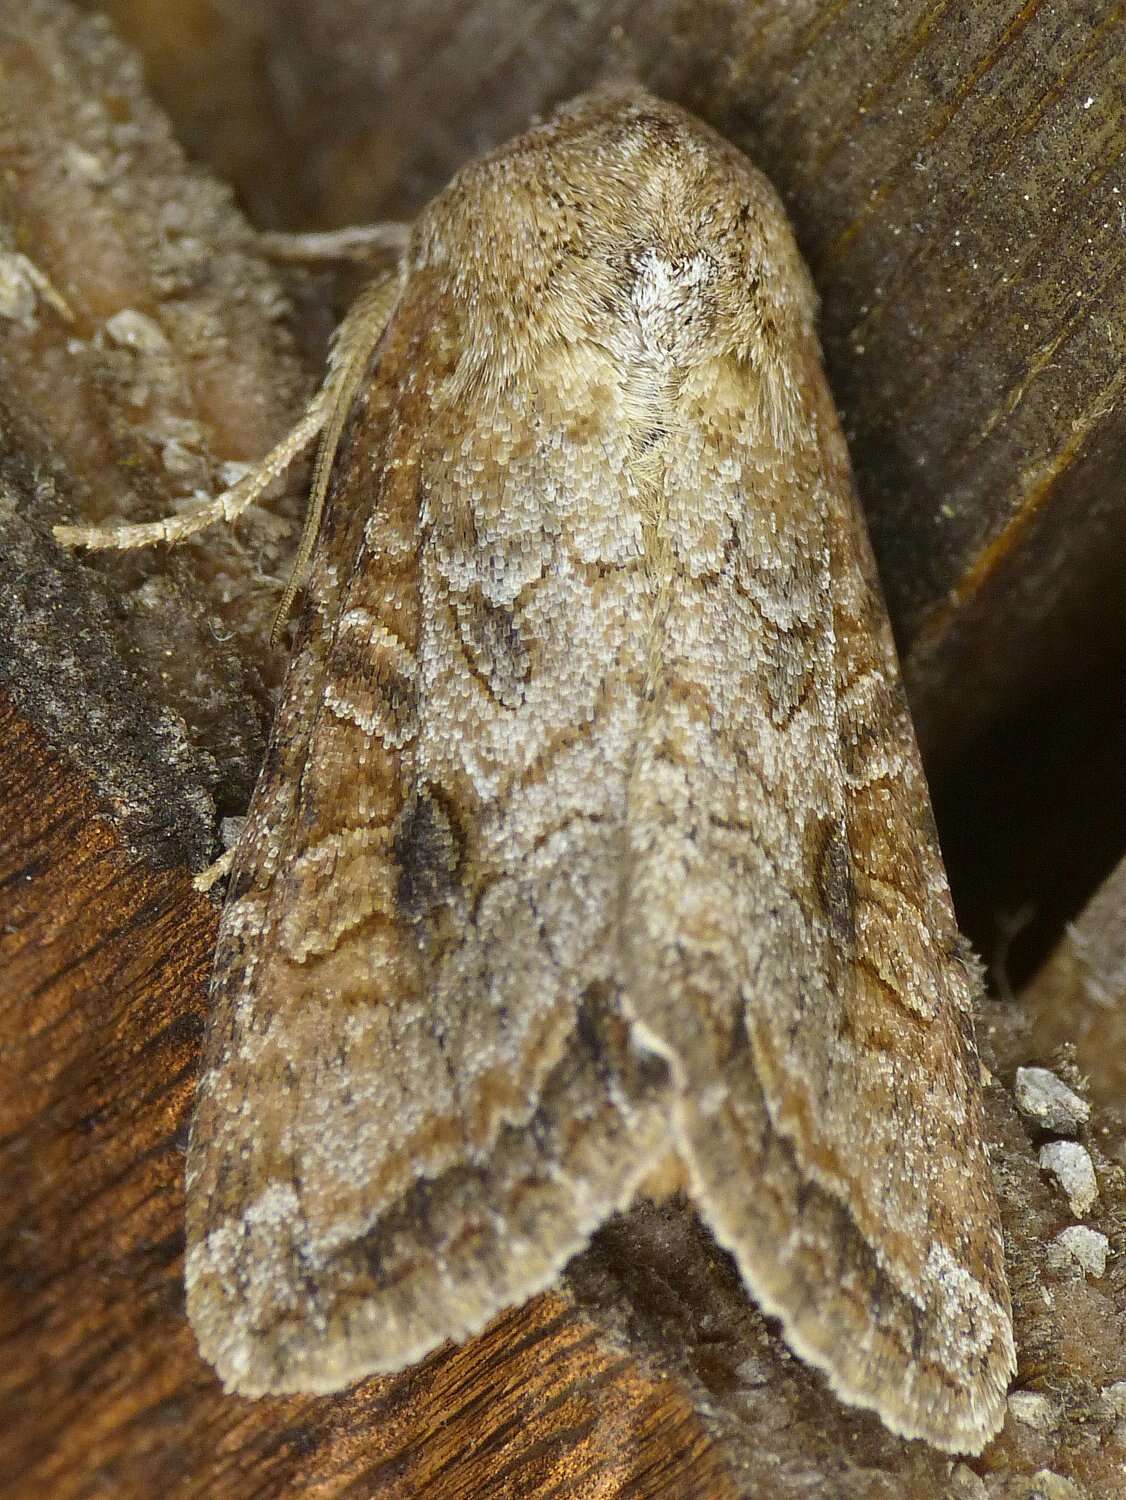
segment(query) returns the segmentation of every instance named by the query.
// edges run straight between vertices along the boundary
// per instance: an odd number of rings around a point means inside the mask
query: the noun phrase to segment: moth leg
[[[193,889],[200,893],[204,893],[220,880],[227,876],[230,872],[236,850],[233,846],[193,878],[192,883]]]
[[[320,438],[303,529],[289,578],[276,614],[271,633],[271,643],[276,644],[309,564],[318,533],[337,447],[356,395],[366,373],[374,349],[383,335],[401,288],[401,276],[397,270],[372,282],[357,298],[336,332],[330,357],[329,372],[316,400],[326,402],[319,429]]]
[[[331,231],[299,233],[281,232],[263,232],[258,237],[259,246],[268,257],[279,262],[314,264],[336,261],[351,261],[365,263],[391,256],[398,261],[406,251],[410,229],[409,223],[387,222],[368,226],[351,226]]]

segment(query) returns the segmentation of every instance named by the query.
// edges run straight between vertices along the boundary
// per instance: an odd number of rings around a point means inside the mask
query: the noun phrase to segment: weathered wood
[[[1123,1043],[1123,1014],[1126,1010],[1126,863],[1123,859],[1062,936],[1052,954],[1020,998],[1032,1024],[1031,1040],[1036,1056],[1049,1059],[1062,1050],[1071,1054],[1081,1075],[1088,1080],[1091,1093],[1121,1125],[1126,1125],[1126,1047]]]
[[[101,24],[82,20],[61,5],[0,3],[0,88],[4,171],[0,179],[0,269],[11,287],[22,254],[60,291],[73,316],[24,287],[0,323],[0,515],[0,625],[8,690],[91,774],[133,843],[161,859],[206,860],[214,838],[215,807],[242,812],[260,760],[280,658],[265,648],[275,591],[266,575],[283,570],[291,545],[283,523],[212,534],[198,547],[81,561],[61,554],[49,532],[53,520],[160,514],[222,484],[222,463],[258,456],[286,428],[306,383],[282,320],[285,298],[223,187],[187,165],[166,121],[144,94],[138,65]]]
[[[70,1496],[596,1496],[981,1495],[973,1475],[841,1408],[743,1297],[726,1261],[678,1206],[640,1210],[610,1227],[554,1294],[504,1316],[479,1341],[333,1399],[248,1402],[224,1396],[197,1356],[181,1310],[181,1173],[214,912],[185,879],[210,854],[218,815],[243,809],[281,659],[263,644],[288,538],[260,516],[179,552],[84,562],[59,556],[47,526],[61,515],[142,517],[218,480],[221,462],[264,452],[311,386],[332,288],[293,277],[284,290],[226,197],[185,162],[124,50],[57,0],[0,0],[0,91],[4,104],[0,248],[29,254],[75,308],[73,326],[42,302],[0,324],[0,600],[5,707],[0,723],[0,1429],[7,1433],[0,1494]],[[1122,242],[1114,164],[1124,129],[1111,92],[1116,17],[1112,6],[776,3],[541,4],[298,0],[234,9],[199,0],[158,7],[119,2],[185,139],[223,168],[265,223],[321,224],[412,210],[466,157],[519,128],[530,112],[626,62],[651,85],[699,110],[764,165],[787,197],[824,298],[826,343],[932,763],[941,769],[943,832],[986,939],[991,918],[1034,894],[1051,924],[1126,846],[1126,800],[1112,797],[1126,735],[1122,681],[1126,568],[1121,482]],[[976,1468],[990,1497],[1023,1495],[1040,1468],[1107,1495],[1118,1478],[1108,1383],[1126,1378],[1126,1294],[1119,1262],[1101,1283],[1046,1265],[1045,1246],[1068,1219],[1001,1087],[989,1113],[1011,1256],[1022,1381],[1059,1397],[1059,1425],[1043,1434],[1013,1420]],[[1019,1005],[991,1004],[981,1027],[1000,1081],[1073,1035],[1058,1005],[1049,1043]],[[1103,1193],[1093,1220],[1123,1246],[1122,1126],[1096,1098],[1092,1134]],[[1120,1018],[1098,1034],[1126,1055]],[[1043,851],[1074,849],[1068,870]],[[296,514],[299,480],[278,513]]]

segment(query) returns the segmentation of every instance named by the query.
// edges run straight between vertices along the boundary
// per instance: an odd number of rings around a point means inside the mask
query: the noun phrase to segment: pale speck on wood
[[[1020,1067],[1015,1071],[1014,1098],[1020,1112],[1045,1130],[1064,1135],[1075,1135],[1081,1126],[1086,1124],[1090,1115],[1089,1105],[1052,1072],[1041,1067]]]
[[[260,471],[195,518],[132,529],[131,540],[173,539],[246,505],[320,431],[306,600],[268,757],[236,853],[213,978],[213,1011],[188,1160],[187,1308],[202,1349],[230,1388],[246,1393],[335,1390],[372,1372],[398,1370],[542,1288],[666,1163],[796,1352],[823,1370],[841,1399],[876,1410],[892,1431],[976,1453],[1001,1425],[1014,1355],[1000,1228],[986,1155],[973,1017],[978,972],[957,931],[894,649],[814,331],[815,296],[775,193],[739,152],[689,115],[632,88],[592,93],[460,173],[414,225],[399,267],[344,324],[323,393]],[[67,541],[113,545],[72,528]]]
[[[1079,1265],[1085,1275],[1097,1280],[1104,1275],[1109,1251],[1108,1236],[1083,1225],[1071,1225],[1062,1230],[1055,1238],[1048,1252],[1049,1264],[1059,1267],[1071,1264]]]
[[[1059,1410],[1055,1402],[1043,1393],[1032,1391],[1017,1391],[1008,1398],[1008,1408],[1016,1420],[1038,1431],[1048,1432],[1054,1429],[1059,1419]]]
[[[169,341],[158,323],[147,315],[127,307],[107,319],[104,326],[106,332],[113,341],[120,346],[135,349],[142,353],[154,355],[168,355],[170,351]]]
[[[1097,1181],[1089,1152],[1082,1146],[1072,1141],[1053,1141],[1042,1146],[1039,1153],[1040,1168],[1054,1176],[1068,1200],[1071,1211],[1078,1216],[1085,1214],[1094,1204],[1098,1196]]]

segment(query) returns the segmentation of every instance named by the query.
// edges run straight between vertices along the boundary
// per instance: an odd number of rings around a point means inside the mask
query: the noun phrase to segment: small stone
[[[231,850],[241,837],[248,820],[246,816],[231,816],[222,818],[220,824],[220,839],[224,850]]]
[[[1007,1404],[1009,1411],[1015,1419],[1038,1431],[1049,1432],[1056,1426],[1058,1415],[1054,1402],[1044,1394],[1032,1391],[1018,1391],[1009,1396]]]
[[[1067,1197],[1072,1213],[1080,1217],[1089,1210],[1098,1197],[1098,1187],[1091,1158],[1087,1150],[1075,1142],[1053,1141],[1042,1146],[1039,1153],[1039,1162],[1041,1169],[1050,1173],[1056,1178]]]
[[[1014,1089],[1014,1094],[1017,1107],[1023,1115],[1044,1129],[1058,1134],[1073,1136],[1089,1120],[1090,1106],[1051,1071],[1037,1067],[1017,1068]]]
[[[168,340],[160,326],[153,318],[128,307],[111,316],[105,323],[105,328],[111,339],[120,346],[135,349],[146,354],[165,354],[169,347]]]
[[[1058,1234],[1048,1252],[1048,1263],[1058,1268],[1072,1262],[1078,1264],[1087,1276],[1100,1278],[1105,1273],[1109,1242],[1106,1235],[1081,1225],[1068,1226]]]
[[[1126,1418],[1126,1380],[1121,1380],[1113,1383],[1103,1388],[1100,1393],[1100,1400],[1109,1413],[1117,1417]]]

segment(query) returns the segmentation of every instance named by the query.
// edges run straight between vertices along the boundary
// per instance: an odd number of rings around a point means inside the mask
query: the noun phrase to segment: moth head
[[[463,169],[420,218],[413,241],[413,268],[440,270],[445,284],[452,284],[469,336],[459,342],[492,381],[518,377],[545,346],[603,344],[620,360],[659,359],[687,369],[728,356],[761,367],[768,376],[776,361],[811,329],[817,300],[774,190],[741,153],[683,111],[634,87],[616,87],[581,96],[518,139]]]

